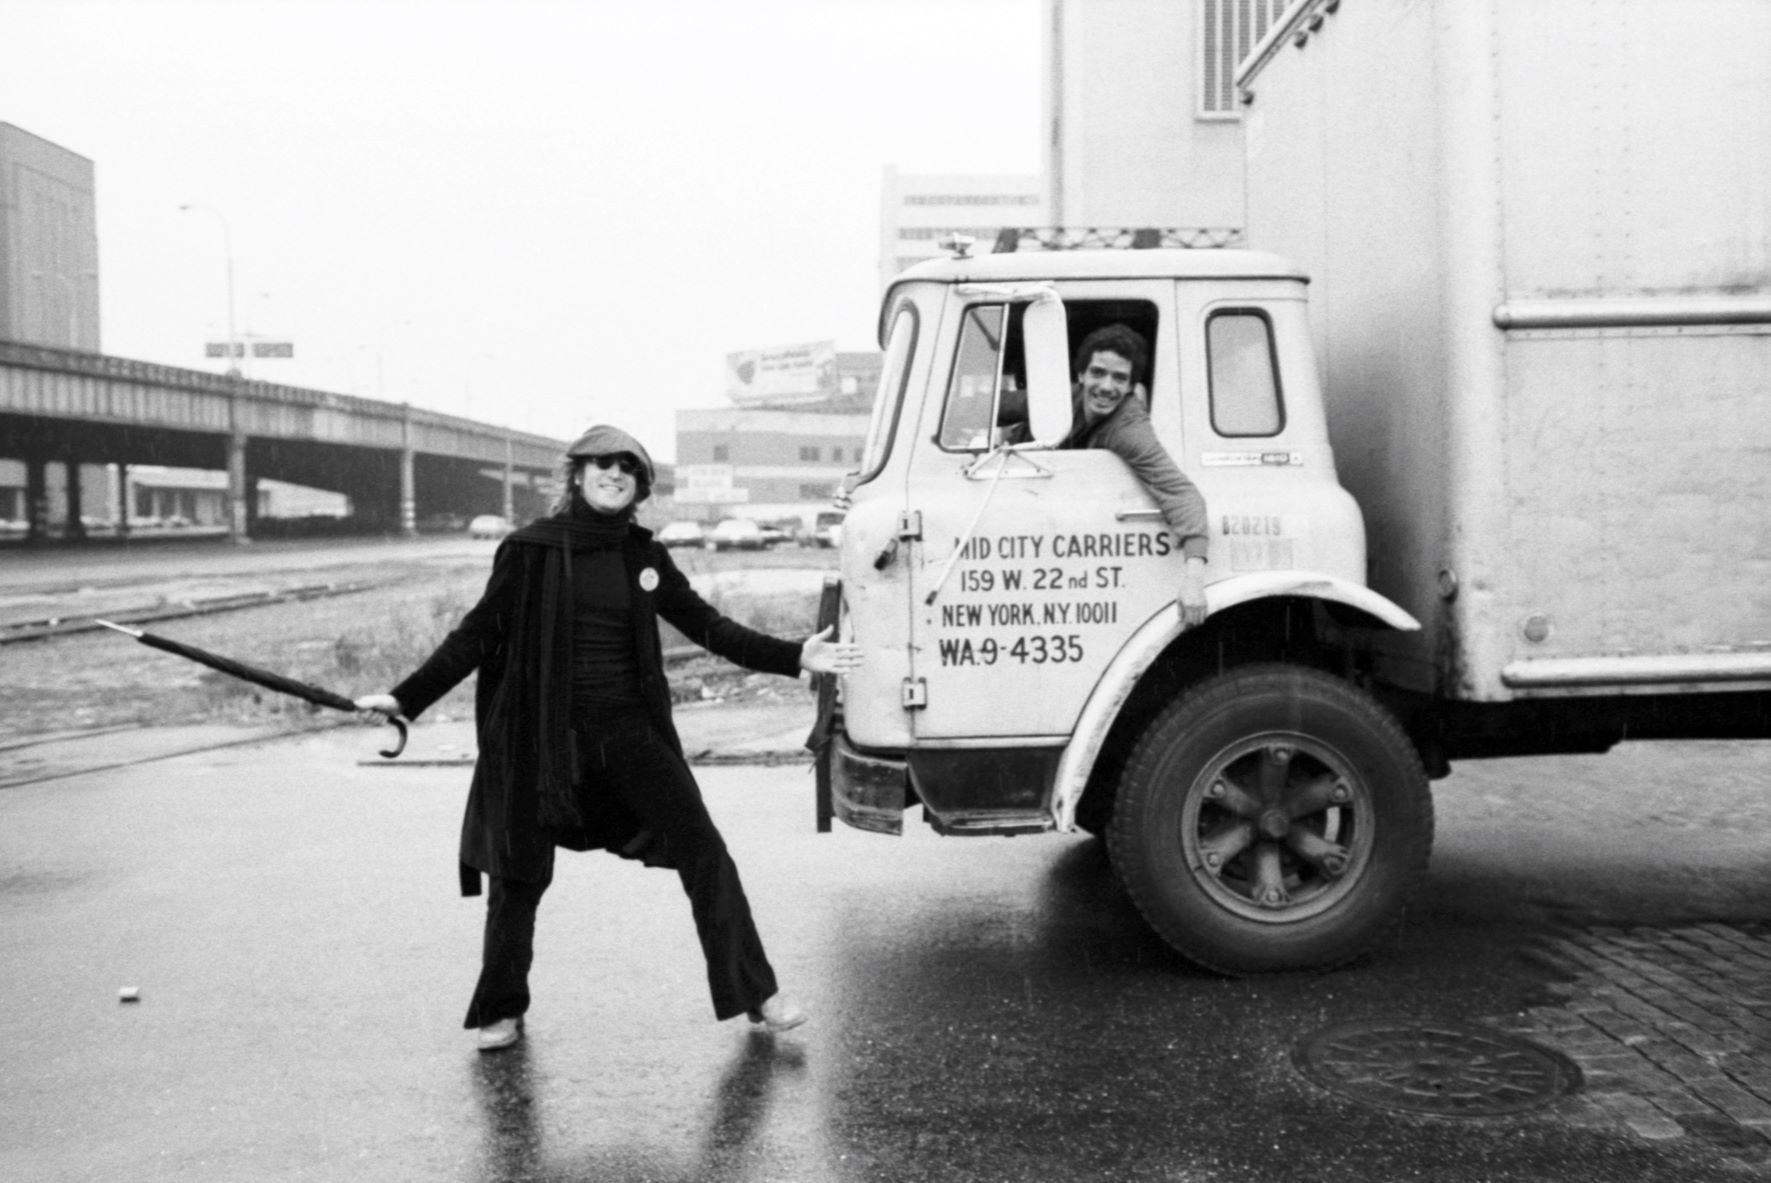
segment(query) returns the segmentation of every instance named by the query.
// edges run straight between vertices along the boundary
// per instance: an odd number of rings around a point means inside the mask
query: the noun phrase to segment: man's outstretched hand
[[[853,642],[832,640],[836,626],[832,625],[806,639],[803,644],[800,662],[802,668],[813,673],[842,675],[859,669],[862,663],[860,647]]]

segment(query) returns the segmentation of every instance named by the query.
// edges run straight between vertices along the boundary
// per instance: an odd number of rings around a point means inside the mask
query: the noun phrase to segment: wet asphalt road
[[[712,1020],[686,906],[673,876],[603,856],[567,856],[542,911],[528,1040],[513,1052],[480,1056],[459,1024],[476,968],[481,903],[455,897],[453,851],[465,769],[365,767],[380,733],[346,729],[0,789],[0,1178],[24,1180],[1189,1180],[1699,1180],[1761,1177],[1767,1166],[1689,1138],[1645,1139],[1620,1128],[1581,1128],[1556,1108],[1474,1121],[1369,1109],[1308,1082],[1292,1063],[1292,1047],[1322,1025],[1383,1016],[1496,1021],[1543,1000],[1557,976],[1528,955],[1534,939],[1568,925],[1771,920],[1771,745],[1631,745],[1608,757],[1470,765],[1439,787],[1440,836],[1430,885],[1397,937],[1365,963],[1335,972],[1233,982],[1180,964],[1146,932],[1113,882],[1097,844],[1081,838],[942,839],[915,823],[902,839],[811,829],[811,778],[806,767],[705,767],[698,775],[740,865],[780,979],[815,1012],[809,1027],[775,1038]]]

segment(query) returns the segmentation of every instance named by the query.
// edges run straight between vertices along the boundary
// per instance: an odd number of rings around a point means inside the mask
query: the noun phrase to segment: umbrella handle
[[[398,715],[386,716],[386,721],[398,731],[398,740],[392,750],[381,749],[378,754],[385,758],[393,759],[401,755],[406,747],[408,735],[408,721]]]

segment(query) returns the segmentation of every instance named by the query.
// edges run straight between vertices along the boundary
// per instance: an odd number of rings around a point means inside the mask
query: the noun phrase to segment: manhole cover
[[[1539,1107],[1580,1086],[1580,1071],[1569,1058],[1529,1041],[1483,1027],[1449,1022],[1369,1021],[1327,1027],[1302,1041],[1293,1052],[1297,1068],[1317,1084],[1356,1100],[1379,1107],[1448,1116],[1488,1116],[1515,1113]]]

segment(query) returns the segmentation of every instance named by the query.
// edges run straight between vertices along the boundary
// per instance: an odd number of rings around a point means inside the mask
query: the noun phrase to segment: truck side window
[[[1221,436],[1272,436],[1284,427],[1284,413],[1270,322],[1265,314],[1256,310],[1229,310],[1212,313],[1207,323],[1207,342],[1211,417],[1214,430]]]
[[[1004,304],[970,306],[965,310],[938,438],[939,446],[946,450],[976,450],[990,447],[995,415],[995,401],[1003,366],[1007,308]]]

